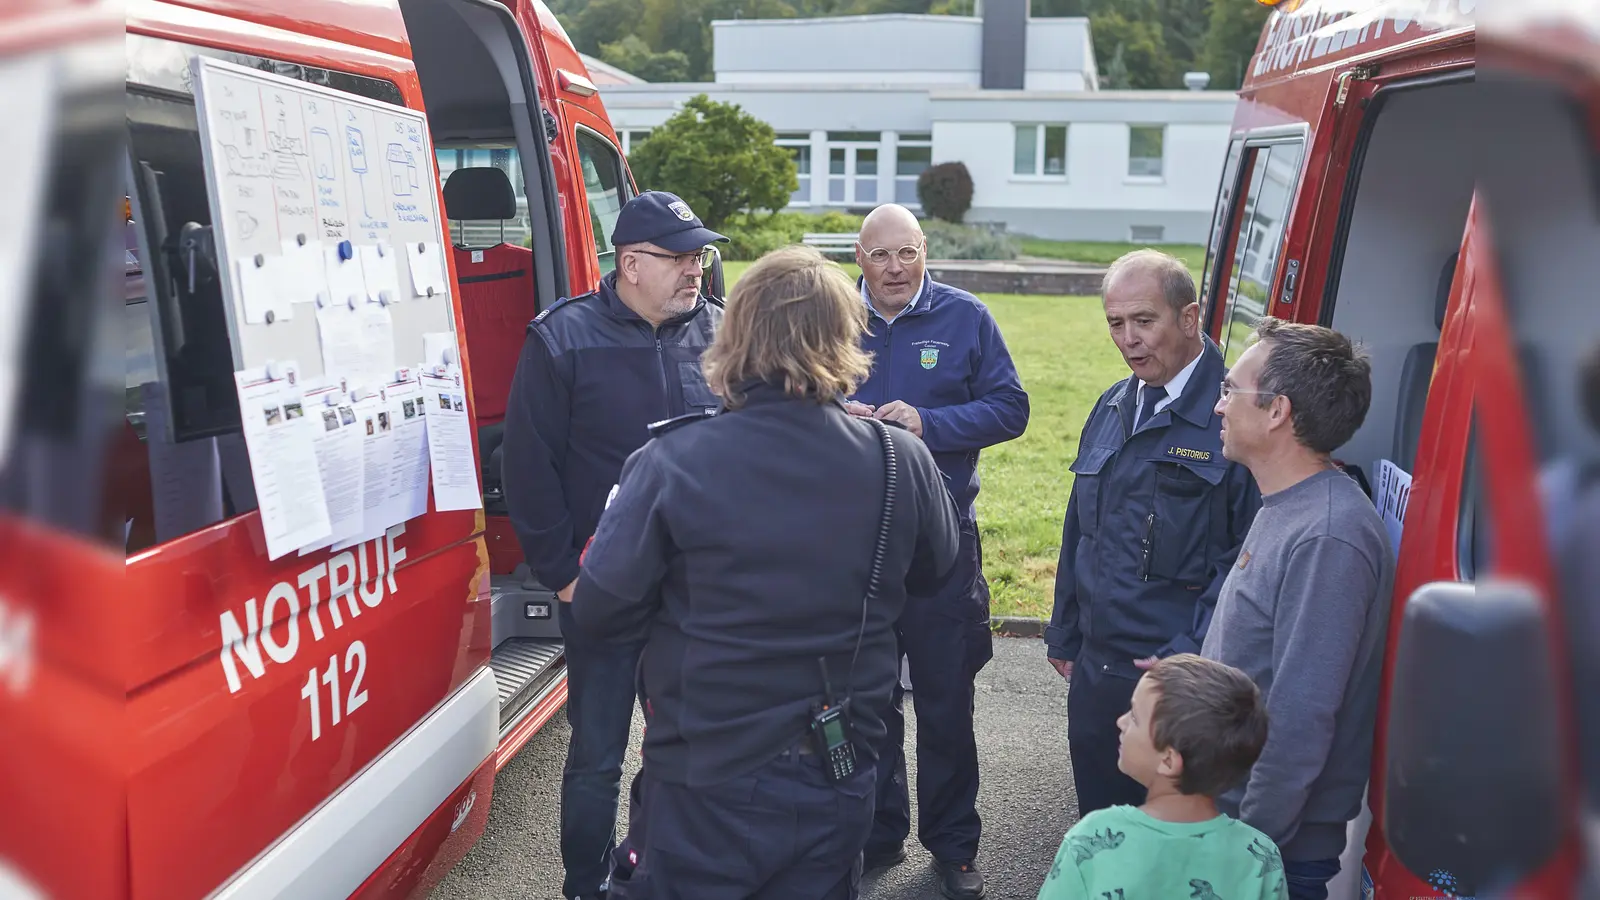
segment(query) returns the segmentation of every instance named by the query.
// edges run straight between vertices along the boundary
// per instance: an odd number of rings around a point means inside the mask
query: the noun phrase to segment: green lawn
[[[1093,264],[1109,264],[1127,252],[1147,245],[1118,242],[1058,241],[1024,236],[1019,239],[1022,255],[1029,256],[1069,260]],[[1198,281],[1204,264],[1205,247],[1198,245],[1176,244],[1148,245],[1182,259],[1188,265]]]
[[[1028,429],[1020,439],[985,451],[980,462],[981,493],[977,503],[983,543],[985,570],[992,591],[992,610],[994,615],[1049,617],[1053,603],[1053,586],[1064,513],[1072,478],[1068,468],[1076,453],[1079,431],[1093,403],[1105,389],[1128,373],[1108,335],[1098,297],[984,295],[984,299],[999,323],[1030,399],[1031,413]],[[750,263],[724,263],[730,286]],[[852,278],[859,271],[848,264]]]

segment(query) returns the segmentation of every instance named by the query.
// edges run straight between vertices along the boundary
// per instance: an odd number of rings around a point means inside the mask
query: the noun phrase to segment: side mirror
[[[706,269],[706,275],[703,282],[703,291],[707,297],[720,302],[726,300],[726,291],[724,271],[720,251],[716,246],[712,244],[709,248],[711,252],[711,263]]]
[[[1538,869],[1555,854],[1564,834],[1563,759],[1556,676],[1550,661],[1551,636],[1540,597],[1527,585],[1488,581],[1478,583],[1433,583],[1421,587],[1406,601],[1396,653],[1389,708],[1384,828],[1396,855],[1410,871],[1457,896],[1482,896],[1506,888]]]

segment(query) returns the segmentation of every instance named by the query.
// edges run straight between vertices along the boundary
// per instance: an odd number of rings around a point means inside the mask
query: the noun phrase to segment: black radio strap
[[[881,420],[867,419],[877,430],[884,456],[885,487],[879,528],[870,571],[868,587],[863,599],[861,621],[846,684],[845,708],[848,709],[854,686],[853,673],[864,636],[865,624],[869,606],[877,598],[890,531],[896,495],[897,456],[888,427]]]

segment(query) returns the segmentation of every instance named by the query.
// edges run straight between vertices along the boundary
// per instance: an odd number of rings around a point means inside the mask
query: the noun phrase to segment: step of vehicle
[[[563,644],[560,640],[525,638],[513,638],[505,641],[495,648],[490,661],[498,686],[500,709],[500,724],[502,731],[516,722],[524,709],[539,696],[542,689],[560,669],[560,663],[563,658]]]

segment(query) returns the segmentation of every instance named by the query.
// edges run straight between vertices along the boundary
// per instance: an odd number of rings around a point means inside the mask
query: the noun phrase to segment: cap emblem
[[[694,216],[687,204],[682,201],[674,201],[667,206],[678,218],[686,222],[691,221]]]

